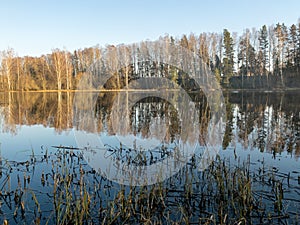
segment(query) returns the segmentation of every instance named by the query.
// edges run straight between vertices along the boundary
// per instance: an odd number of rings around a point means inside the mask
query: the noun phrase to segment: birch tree
[[[2,63],[1,61],[2,73],[4,77],[5,75],[7,82],[7,89],[9,90],[13,90],[12,82],[13,78],[12,70],[13,64],[13,60],[15,56],[14,50],[12,48],[8,48],[7,50],[1,52]]]

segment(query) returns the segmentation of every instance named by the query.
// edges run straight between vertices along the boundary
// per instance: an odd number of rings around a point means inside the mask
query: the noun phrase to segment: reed
[[[18,223],[29,224],[251,224],[264,223],[279,223],[287,222],[292,223],[299,220],[300,199],[297,193],[297,187],[298,177],[292,173],[284,174],[272,168],[268,168],[264,161],[257,167],[251,168],[250,158],[243,162],[233,162],[219,157],[204,171],[197,171],[195,165],[196,161],[189,163],[177,174],[163,182],[148,186],[135,187],[116,184],[97,174],[84,160],[80,151],[61,147],[54,154],[48,153],[34,156],[35,160],[29,160],[22,163],[12,162],[3,162],[2,173],[0,180],[0,224],[14,224]],[[293,190],[296,197],[291,200],[290,194]]]

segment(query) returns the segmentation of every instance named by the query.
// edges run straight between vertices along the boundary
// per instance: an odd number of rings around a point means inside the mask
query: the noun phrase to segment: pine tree
[[[297,51],[295,63],[296,63],[297,73],[300,71],[300,22],[298,23],[297,32]]]
[[[277,38],[277,58],[279,62],[278,64],[280,65],[280,74],[282,86],[284,86],[283,73],[284,66],[284,62],[285,58],[284,57],[286,48],[287,34],[287,30],[285,25],[283,23],[282,25],[278,23],[275,28],[275,34]]]
[[[223,64],[223,71],[225,78],[225,83],[228,83],[231,76],[233,76],[234,70],[234,48],[233,39],[231,36],[230,32],[226,29],[224,29],[223,36],[223,45],[225,49],[224,53]]]
[[[259,36],[259,62],[260,66],[259,70],[261,75],[267,75],[267,64],[269,59],[268,58],[268,45],[269,47],[268,38],[268,33],[266,25],[262,25],[264,26],[260,29]]]
[[[289,46],[288,50],[289,54],[288,63],[289,68],[286,68],[290,71],[294,69],[297,64],[297,28],[295,24],[292,24],[289,30],[289,35],[288,40]]]
[[[246,76],[248,76],[253,75],[255,67],[255,51],[254,47],[250,44],[250,40],[249,35],[247,32],[244,37],[240,39],[239,46],[238,61],[239,71],[239,75]]]

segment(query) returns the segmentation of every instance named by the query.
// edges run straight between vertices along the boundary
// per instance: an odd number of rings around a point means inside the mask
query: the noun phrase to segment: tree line
[[[288,26],[279,23],[275,25],[268,26],[264,25],[259,29],[254,28],[246,30],[240,35],[225,28],[222,33],[202,33],[199,35],[192,33],[178,38],[167,35],[159,38],[167,42],[180,45],[199,55],[199,56],[213,72],[220,83],[226,86],[230,86],[232,78],[237,77],[242,80],[253,76],[257,80],[268,83],[276,78],[284,85],[284,80],[288,78],[300,77],[300,22]],[[121,45],[117,46],[109,45],[102,47],[98,45],[93,47],[83,49],[79,49],[72,52],[65,49],[52,49],[52,53],[38,57],[26,56],[20,58],[13,48],[9,48],[0,52],[0,90],[7,90],[11,91],[18,90],[75,90],[78,82],[88,69],[97,60],[104,61],[103,68],[120,82],[118,73],[115,73],[120,55],[126,56],[129,62],[133,62],[139,53],[133,50],[133,45]],[[142,42],[138,51],[147,52],[147,45]],[[127,73],[129,72],[126,68],[123,72]],[[163,50],[158,52],[163,55]]]

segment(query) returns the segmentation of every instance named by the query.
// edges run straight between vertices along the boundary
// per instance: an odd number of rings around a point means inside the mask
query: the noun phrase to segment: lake
[[[253,223],[276,223],[295,222],[300,217],[300,92],[295,91],[279,92],[223,91],[226,117],[219,116],[211,106],[203,93],[189,93],[188,100],[174,92],[165,92],[161,95],[130,92],[117,92],[83,93],[79,95],[73,92],[0,92],[0,189],[0,224],[6,219],[11,224],[36,222],[54,224],[62,223],[71,217],[96,223],[105,221],[111,223],[125,221],[129,223],[147,222],[170,223],[177,221],[195,223],[216,222],[225,221],[229,223],[246,220]],[[84,214],[80,214],[82,207]]]

